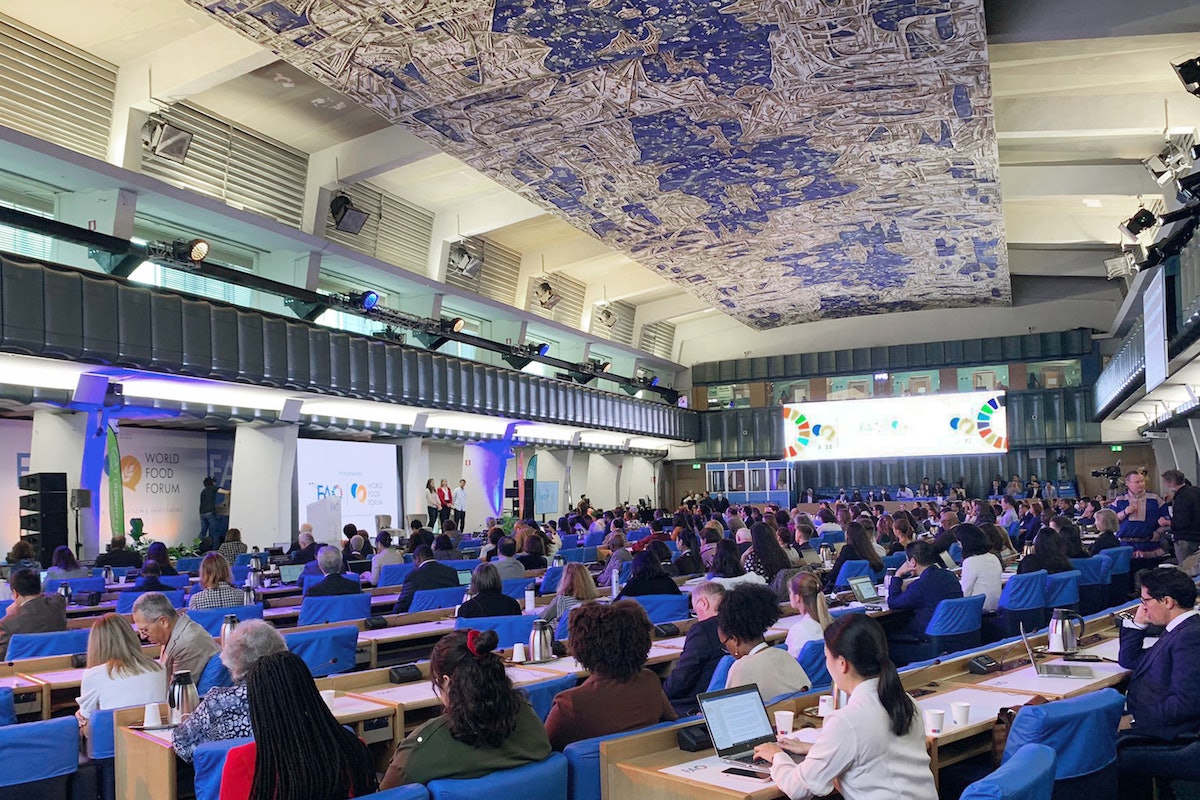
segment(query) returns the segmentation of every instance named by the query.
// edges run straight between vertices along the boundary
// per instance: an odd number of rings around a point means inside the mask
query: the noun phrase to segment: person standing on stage
[[[453,495],[447,480],[442,478],[436,493],[439,501],[439,518],[443,528],[445,522],[449,520],[451,516],[453,501]]]
[[[460,479],[458,487],[453,490],[452,499],[453,519],[459,531],[465,533],[465,517],[467,498],[465,487],[466,483],[465,479]]]

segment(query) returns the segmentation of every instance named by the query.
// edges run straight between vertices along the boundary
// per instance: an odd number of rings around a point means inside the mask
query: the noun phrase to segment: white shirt
[[[1176,627],[1187,619],[1194,616],[1200,615],[1200,611],[1193,609],[1177,616],[1164,627],[1167,632],[1173,631]]]
[[[465,488],[461,487],[456,487],[452,493],[452,506],[454,510],[462,512],[466,511],[467,494]]]
[[[807,614],[801,614],[799,620],[789,630],[785,642],[788,653],[794,658],[798,658],[802,647],[808,642],[816,640],[823,640],[823,630],[818,622]]]
[[[855,688],[847,705],[826,717],[817,740],[804,760],[797,765],[786,752],[775,755],[771,768],[771,776],[776,785],[793,800],[824,796],[833,792],[835,779],[839,781],[841,793],[846,800],[928,800],[937,796],[920,715],[915,715],[906,736],[898,737],[891,732],[889,718],[878,697],[878,679],[868,679]]]
[[[435,490],[425,489],[425,495],[427,507],[434,508],[440,508],[441,502]]]
[[[88,719],[95,710],[106,710],[132,706],[140,706],[153,702],[164,702],[167,698],[166,672],[158,666],[145,672],[130,675],[123,670],[114,670],[112,677],[108,673],[108,665],[102,664],[84,670],[81,681],[81,695],[78,699],[81,715]]]
[[[998,526],[1005,530],[1015,522],[1019,520],[1018,519],[1016,512],[1010,508],[1006,507],[1003,513],[997,521]]]
[[[754,583],[766,585],[766,582],[762,575],[755,572],[748,572],[743,575],[734,577],[712,577],[708,579],[716,583],[720,583],[728,591],[732,589],[737,585],[741,583]]]
[[[1002,588],[1003,567],[999,558],[990,553],[966,557],[962,563],[961,584],[964,597],[981,594],[985,595],[983,612],[993,612],[997,610]]]

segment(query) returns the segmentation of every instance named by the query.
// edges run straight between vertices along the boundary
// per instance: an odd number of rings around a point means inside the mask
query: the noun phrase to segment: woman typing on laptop
[[[848,614],[834,621],[825,631],[826,665],[837,688],[851,696],[848,703],[825,718],[819,736],[812,745],[791,739],[756,746],[755,756],[771,762],[771,778],[793,800],[825,796],[838,789],[846,800],[922,800],[937,796],[923,730],[915,705],[905,691],[888,653],[886,635],[878,622],[862,614]],[[805,758],[797,764],[787,753],[803,754]]]

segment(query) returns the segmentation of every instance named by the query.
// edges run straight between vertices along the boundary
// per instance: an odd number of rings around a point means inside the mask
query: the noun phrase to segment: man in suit
[[[393,613],[407,613],[411,605],[415,592],[421,590],[456,587],[460,585],[457,570],[435,561],[431,547],[422,544],[416,548],[413,554],[415,566],[404,581]]]
[[[1133,719],[1131,729],[1123,733],[1118,742],[1118,765],[1121,797],[1151,797],[1150,778],[1157,776],[1197,780],[1195,764],[1200,752],[1200,671],[1200,615],[1195,608],[1198,588],[1184,572],[1172,566],[1141,570],[1137,576],[1141,601],[1132,619],[1125,621],[1120,630],[1119,664],[1131,670],[1125,704]],[[1145,639],[1158,633],[1158,639],[1151,647],[1144,648]]]
[[[6,654],[10,639],[13,634],[39,633],[64,631],[67,627],[65,598],[57,594],[43,594],[39,572],[29,569],[18,569],[8,578],[13,600],[0,620],[0,659]]]
[[[342,573],[343,563],[341,554],[336,547],[326,546],[318,550],[317,561],[324,577],[319,581],[307,588],[306,596],[327,596],[357,594],[361,593],[361,585],[359,581],[346,578]]]
[[[964,597],[958,577],[941,566],[941,560],[932,542],[919,540],[910,543],[905,550],[908,559],[897,571],[888,588],[888,607],[892,610],[909,610],[913,612],[904,634],[922,636],[940,600]],[[905,588],[904,581],[911,576],[916,576]],[[901,633],[893,624],[888,632]]]
[[[316,557],[317,546],[313,535],[311,531],[301,531],[298,537],[298,549],[291,554],[290,561],[293,564],[307,564],[314,561]]]
[[[169,592],[173,590],[170,586],[165,585],[161,580],[162,571],[161,566],[157,561],[150,559],[143,564],[139,576],[132,587],[121,590],[129,592],[144,592],[148,591],[163,592]]]
[[[111,541],[108,552],[102,554],[96,559],[95,566],[101,568],[106,566],[115,567],[140,567],[142,560],[138,553],[126,549],[126,539],[122,536],[114,536]]]
[[[666,679],[663,688],[676,711],[682,715],[692,714],[698,707],[696,694],[706,691],[718,663],[725,654],[717,628],[717,613],[726,588],[721,584],[713,581],[706,581],[696,586],[691,593],[692,603],[698,621],[688,630],[679,660]]]

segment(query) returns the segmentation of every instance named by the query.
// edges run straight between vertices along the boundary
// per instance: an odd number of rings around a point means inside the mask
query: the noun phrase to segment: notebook
[[[858,602],[865,605],[870,604],[876,604],[882,602],[882,598],[878,595],[872,578],[868,576],[857,576],[848,579],[849,586]]]
[[[292,584],[296,583],[304,569],[305,565],[301,564],[287,564],[279,566],[280,579],[281,583]]]
[[[1093,670],[1089,667],[1083,666],[1060,664],[1046,664],[1038,663],[1034,658],[1033,652],[1022,622],[1019,627],[1021,637],[1026,649],[1030,661],[1039,677],[1048,677],[1090,679],[1095,677]]]
[[[699,693],[698,699],[704,719],[718,756],[722,761],[763,774],[770,774],[770,764],[766,762],[755,763],[753,752],[757,745],[777,740],[775,732],[766,712],[756,684],[713,692]]]

